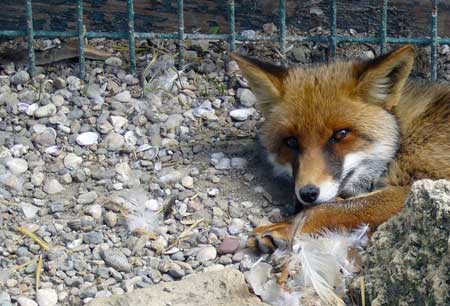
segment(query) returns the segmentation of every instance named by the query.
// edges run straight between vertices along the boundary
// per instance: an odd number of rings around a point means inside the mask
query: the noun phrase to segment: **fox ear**
[[[356,88],[356,92],[364,101],[381,106],[388,110],[392,109],[397,104],[406,81],[412,69],[414,61],[414,47],[410,44],[371,60],[364,62],[355,64],[354,67],[358,82]]]
[[[270,104],[282,96],[284,90],[283,81],[288,72],[286,68],[265,62],[252,58],[234,53],[229,56],[237,62],[244,76],[248,81],[251,89],[257,98],[259,106],[260,106],[264,112]]]

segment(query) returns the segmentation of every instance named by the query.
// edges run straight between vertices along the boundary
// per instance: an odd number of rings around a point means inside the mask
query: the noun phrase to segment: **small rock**
[[[54,202],[49,205],[49,213],[53,214],[54,213],[60,212],[64,212],[64,203],[58,202]]]
[[[120,132],[124,126],[128,123],[128,121],[125,117],[119,116],[111,116],[111,121],[115,131],[118,132]]]
[[[242,31],[241,35],[244,37],[249,39],[252,40],[256,38],[256,32],[253,30],[245,30],[243,31]]]
[[[121,150],[125,143],[125,139],[124,138],[121,134],[115,132],[111,132],[105,137],[104,142],[104,143],[109,151],[117,151]]]
[[[237,121],[244,121],[248,119],[249,117],[255,113],[255,109],[253,108],[240,108],[242,109],[237,109],[233,110],[229,113],[232,119],[233,119]]]
[[[50,289],[39,289],[36,294],[36,299],[39,305],[40,306],[52,306],[56,305],[58,301],[58,297],[57,292],[53,289],[48,288]]]
[[[207,192],[208,196],[212,197],[216,197],[219,193],[220,192],[218,188],[211,188],[207,190]]]
[[[34,116],[35,116],[38,118],[50,117],[56,114],[57,109],[55,105],[50,103],[50,104],[45,105],[40,107],[34,112]]]
[[[114,96],[114,97],[117,101],[125,103],[131,101],[131,94],[128,90],[124,90],[126,91],[121,92]]]
[[[10,82],[15,85],[21,85],[25,84],[30,80],[30,76],[28,72],[27,71],[21,70],[16,73],[10,78]]]
[[[256,104],[256,98],[252,91],[246,88],[239,88],[237,91],[237,96],[240,100],[240,104],[246,107],[250,107]]]
[[[245,168],[245,167],[247,163],[246,159],[242,158],[241,158],[236,157],[231,159],[231,167],[237,169],[241,169]]]
[[[31,181],[34,186],[41,186],[45,178],[45,174],[41,172],[36,172],[38,173],[34,173],[31,178]]]
[[[102,232],[92,231],[91,232],[85,233],[83,237],[83,241],[88,244],[98,244],[103,243],[104,238]]]
[[[92,216],[95,220],[100,220],[102,215],[102,206],[98,204],[94,204],[94,205],[89,206],[88,211],[87,209],[88,214]]]
[[[21,203],[20,205],[25,218],[29,219],[33,219],[36,215],[39,209],[35,206],[28,203]]]
[[[116,66],[120,67],[122,64],[122,60],[120,58],[116,57],[112,56],[114,57],[110,57],[105,60],[105,64],[107,65]]]
[[[242,219],[234,218],[231,223],[228,227],[228,230],[231,235],[236,235],[240,233],[241,233],[242,230],[245,224],[245,223]]]
[[[176,279],[182,278],[185,274],[184,270],[177,264],[175,263],[170,263],[168,272],[170,275]]]
[[[81,89],[81,80],[78,78],[74,76],[70,76],[67,78],[67,82],[69,90],[73,91],[77,91]]]
[[[212,246],[208,246],[200,249],[196,256],[197,260],[198,260],[203,263],[209,261],[213,260],[216,258],[217,254],[216,248],[215,248]]]
[[[79,168],[82,163],[83,159],[75,154],[76,153],[69,153],[65,156],[64,160],[64,164],[66,168],[76,169]]]
[[[15,175],[19,175],[27,171],[28,169],[28,164],[26,160],[18,158],[11,158],[13,159],[9,159],[6,163],[6,165],[10,171],[12,173]]]
[[[216,166],[215,164],[215,168],[218,170],[227,170],[231,168],[231,160],[228,158],[222,158]]]
[[[87,146],[91,145],[98,144],[98,139],[99,137],[97,133],[91,132],[86,132],[77,136],[76,141],[80,146]]]
[[[229,61],[228,65],[227,66],[227,72],[230,74],[232,74],[239,71],[240,70],[238,65],[236,61]]]
[[[117,223],[117,216],[114,212],[110,212],[110,211],[105,214],[105,223],[110,227],[114,227]]]
[[[174,115],[170,115],[166,121],[165,124],[168,129],[174,129],[180,126],[183,121],[184,117],[178,114],[172,114]]]
[[[38,304],[34,301],[26,297],[21,297],[17,298],[17,301],[20,306],[38,306]]]
[[[64,188],[59,182],[57,179],[50,179],[45,182],[43,189],[47,194],[56,194],[61,192],[65,189]]]
[[[38,130],[40,131],[34,134],[33,133],[32,139],[34,142],[44,147],[48,147],[54,145],[55,145],[57,133],[56,132],[53,128],[48,128],[44,127],[43,130]]]
[[[293,47],[292,53],[295,59],[299,62],[306,62],[308,54],[310,53],[310,51],[307,46],[306,46],[301,45],[294,48]]]
[[[183,173],[179,172],[181,171],[174,170],[160,177],[159,180],[162,183],[168,184],[177,182],[178,181],[183,178]]]
[[[109,266],[119,271],[126,272],[130,272],[131,270],[131,266],[128,261],[127,257],[122,253],[118,251],[114,250],[106,249],[108,250],[102,250],[100,254],[108,267]]]
[[[218,253],[222,255],[225,254],[231,254],[235,253],[238,249],[240,245],[240,244],[239,240],[230,237],[226,237],[223,241],[218,248]]]
[[[194,183],[193,178],[189,176],[185,176],[185,178],[184,176],[181,182],[184,187],[188,189],[194,188],[193,187]]]
[[[82,205],[94,203],[97,198],[97,194],[95,191],[91,191],[80,195],[79,196],[77,200],[77,203]]]

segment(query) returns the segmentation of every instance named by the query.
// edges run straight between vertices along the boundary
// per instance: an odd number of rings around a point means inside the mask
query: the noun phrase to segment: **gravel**
[[[8,277],[10,287],[0,283],[0,301],[7,306],[6,292],[12,304],[29,305],[55,305],[55,292],[58,305],[84,305],[94,297],[126,292],[139,288],[180,279],[210,269],[234,268],[246,272],[257,258],[241,250],[253,226],[269,223],[269,216],[283,216],[291,209],[290,184],[272,179],[256,139],[256,130],[263,120],[257,108],[256,101],[234,62],[226,62],[221,44],[199,41],[185,48],[197,61],[178,74],[173,69],[176,61],[172,42],[164,42],[164,50],[151,67],[144,90],[136,76],[130,75],[124,64],[125,57],[118,53],[104,61],[86,61],[87,81],[79,80],[70,61],[39,68],[39,74],[32,77],[20,66],[8,65],[0,70],[0,276],[4,269],[23,265],[42,253],[44,266],[39,297],[35,290],[36,263],[30,264]],[[20,225],[26,226],[51,246],[49,251],[42,250],[38,244],[15,230]],[[103,48],[112,48],[117,43],[109,40],[94,41]],[[137,59],[139,70],[148,65],[143,61],[146,56]]]

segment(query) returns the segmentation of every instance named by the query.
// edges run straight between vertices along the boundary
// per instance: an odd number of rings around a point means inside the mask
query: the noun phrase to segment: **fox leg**
[[[361,196],[333,202],[321,204],[303,211],[294,218],[281,223],[266,226],[262,226],[255,228],[254,233],[257,245],[261,251],[266,252],[272,251],[277,247],[281,247],[287,245],[292,239],[293,234],[308,233],[315,233],[325,228],[332,229],[352,229],[364,224],[368,224],[371,230],[375,230],[377,227],[402,210],[405,204],[410,188],[411,187],[389,187]],[[303,223],[298,227],[298,222]]]

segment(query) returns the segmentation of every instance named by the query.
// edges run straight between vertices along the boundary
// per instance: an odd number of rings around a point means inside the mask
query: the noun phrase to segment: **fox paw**
[[[257,249],[264,253],[269,253],[273,252],[277,248],[281,248],[286,247],[291,239],[291,232],[292,224],[288,222],[281,222],[283,223],[271,224],[273,225],[262,226],[255,228],[253,235],[248,242],[248,247],[253,249]]]

